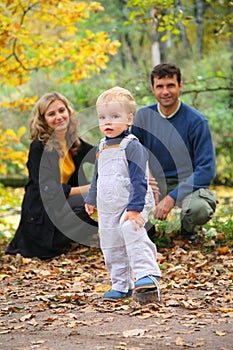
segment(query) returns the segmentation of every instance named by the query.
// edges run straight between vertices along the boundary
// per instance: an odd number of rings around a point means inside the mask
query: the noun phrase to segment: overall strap
[[[102,152],[104,148],[104,146],[106,142],[106,141],[105,137],[101,139],[99,143],[99,152]]]
[[[123,141],[121,141],[119,146],[121,150],[125,150],[130,142],[134,139],[138,140],[138,139],[135,135],[131,134],[128,135],[121,140]]]

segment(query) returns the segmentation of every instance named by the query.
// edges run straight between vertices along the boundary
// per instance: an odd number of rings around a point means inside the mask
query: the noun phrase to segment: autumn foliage
[[[93,32],[88,29],[87,21],[98,12],[104,10],[100,3],[94,2],[63,0],[28,0],[2,0],[0,4],[0,85],[4,87],[13,87],[22,86],[29,81],[34,72],[44,71],[48,80],[52,75],[56,77],[57,87],[62,82],[76,84],[83,79],[106,68],[109,55],[116,55],[119,42],[111,40],[106,32]],[[12,149],[13,144],[19,142],[22,135],[22,128],[16,134],[9,129],[5,131],[1,130],[1,142],[0,151],[2,157],[0,163],[0,174],[7,174],[7,161],[25,163],[25,151],[17,152]],[[0,98],[0,107],[3,111],[13,108],[18,108],[21,113],[31,109],[38,96],[26,97],[9,101],[3,100],[3,94]]]
[[[15,148],[15,145],[19,144],[21,140],[22,135],[25,133],[25,127],[23,127],[19,128],[17,132],[15,132],[11,129],[6,129],[4,132],[2,128],[0,123],[0,151],[1,155],[0,162],[0,174],[6,175],[7,173],[7,162],[9,161],[13,164],[17,164],[17,166],[21,167],[21,170],[25,170],[26,171],[25,167],[27,156],[27,151],[26,149],[17,151]]]
[[[42,1],[32,0],[28,1],[24,0],[20,1],[16,0],[5,0],[0,3],[0,21],[1,25],[0,38],[1,51],[0,58],[0,82],[5,85],[18,85],[26,83],[30,78],[33,71],[44,70],[49,76],[54,70],[59,68],[59,71],[64,71],[69,62],[71,69],[67,70],[62,78],[64,80],[75,83],[95,72],[105,69],[108,61],[108,55],[115,55],[119,44],[117,41],[111,41],[106,32],[100,32],[94,33],[83,27],[83,23],[89,19],[91,15],[99,11],[104,11],[103,7],[97,2],[79,2],[67,0],[56,0]]]

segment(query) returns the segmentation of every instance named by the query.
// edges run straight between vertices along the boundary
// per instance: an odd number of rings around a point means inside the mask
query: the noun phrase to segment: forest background
[[[184,82],[182,100],[201,111],[208,120],[212,131],[217,161],[217,175],[213,185],[221,185],[232,187],[233,183],[233,8],[233,2],[225,0],[189,0],[185,1],[175,0],[127,0],[93,2],[89,1],[51,0],[2,0],[0,4],[0,41],[1,45],[0,60],[0,83],[1,87],[0,104],[0,148],[1,204],[1,212],[8,212],[16,207],[22,199],[4,186],[10,178],[21,178],[25,182],[26,170],[25,166],[29,144],[28,121],[33,105],[42,94],[52,91],[60,91],[73,103],[80,123],[80,136],[93,144],[97,144],[99,137],[95,107],[96,98],[103,90],[118,85],[129,89],[135,97],[139,107],[155,101],[150,86],[150,71],[155,64],[162,62],[173,62],[181,68]],[[229,238],[232,234],[232,209],[225,206],[219,215],[228,219],[224,221],[224,229]],[[12,231],[2,215],[0,219],[5,231]],[[216,217],[215,221],[210,228],[215,230],[220,217]]]
[[[105,0],[98,2],[62,0],[0,0],[0,202],[0,298],[1,302],[0,349],[126,349],[168,349],[201,348],[205,350],[232,350],[233,286],[232,282],[233,214],[233,2],[229,0]],[[165,221],[155,221],[156,231],[155,241],[158,249],[158,260],[163,276],[160,282],[162,294],[162,304],[152,303],[141,307],[132,299],[119,302],[113,305],[102,301],[102,294],[109,289],[110,283],[101,252],[87,247],[80,247],[74,251],[48,261],[43,261],[4,254],[5,249],[16,229],[20,214],[24,188],[19,186],[25,183],[29,136],[28,120],[33,106],[42,94],[56,90],[65,95],[74,105],[80,124],[79,135],[90,142],[97,145],[99,137],[95,107],[96,98],[103,91],[116,85],[128,88],[134,95],[139,107],[154,102],[150,84],[150,72],[155,63],[172,61],[180,67],[183,74],[182,100],[201,111],[209,121],[216,151],[217,165],[217,175],[211,189],[218,195],[219,201],[214,217],[206,224],[192,245],[179,237],[179,215],[176,211]]]

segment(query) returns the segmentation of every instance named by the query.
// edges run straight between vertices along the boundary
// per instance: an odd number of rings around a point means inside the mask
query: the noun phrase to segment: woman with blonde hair
[[[83,196],[88,192],[89,186],[83,167],[84,162],[93,163],[95,158],[95,148],[77,136],[78,128],[74,110],[70,102],[61,94],[57,92],[52,92],[44,95],[39,99],[34,107],[30,121],[30,136],[32,140],[30,146],[27,164],[29,176],[22,204],[21,219],[17,230],[13,239],[6,250],[6,254],[20,254],[25,257],[37,257],[41,259],[48,259],[68,251],[74,241],[85,245],[92,245],[93,236],[97,233],[97,224],[85,213]]]

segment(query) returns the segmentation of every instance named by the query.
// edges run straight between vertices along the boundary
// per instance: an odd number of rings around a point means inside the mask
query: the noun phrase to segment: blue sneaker
[[[147,291],[151,289],[155,289],[159,290],[160,289],[159,282],[158,284],[159,277],[157,276],[150,275],[141,278],[135,282],[135,286],[134,291],[138,292],[143,292]]]
[[[115,290],[114,291],[113,289],[108,292],[104,293],[103,297],[104,299],[105,300],[114,301],[125,298],[132,296],[132,290],[130,290],[127,292],[123,292]]]

